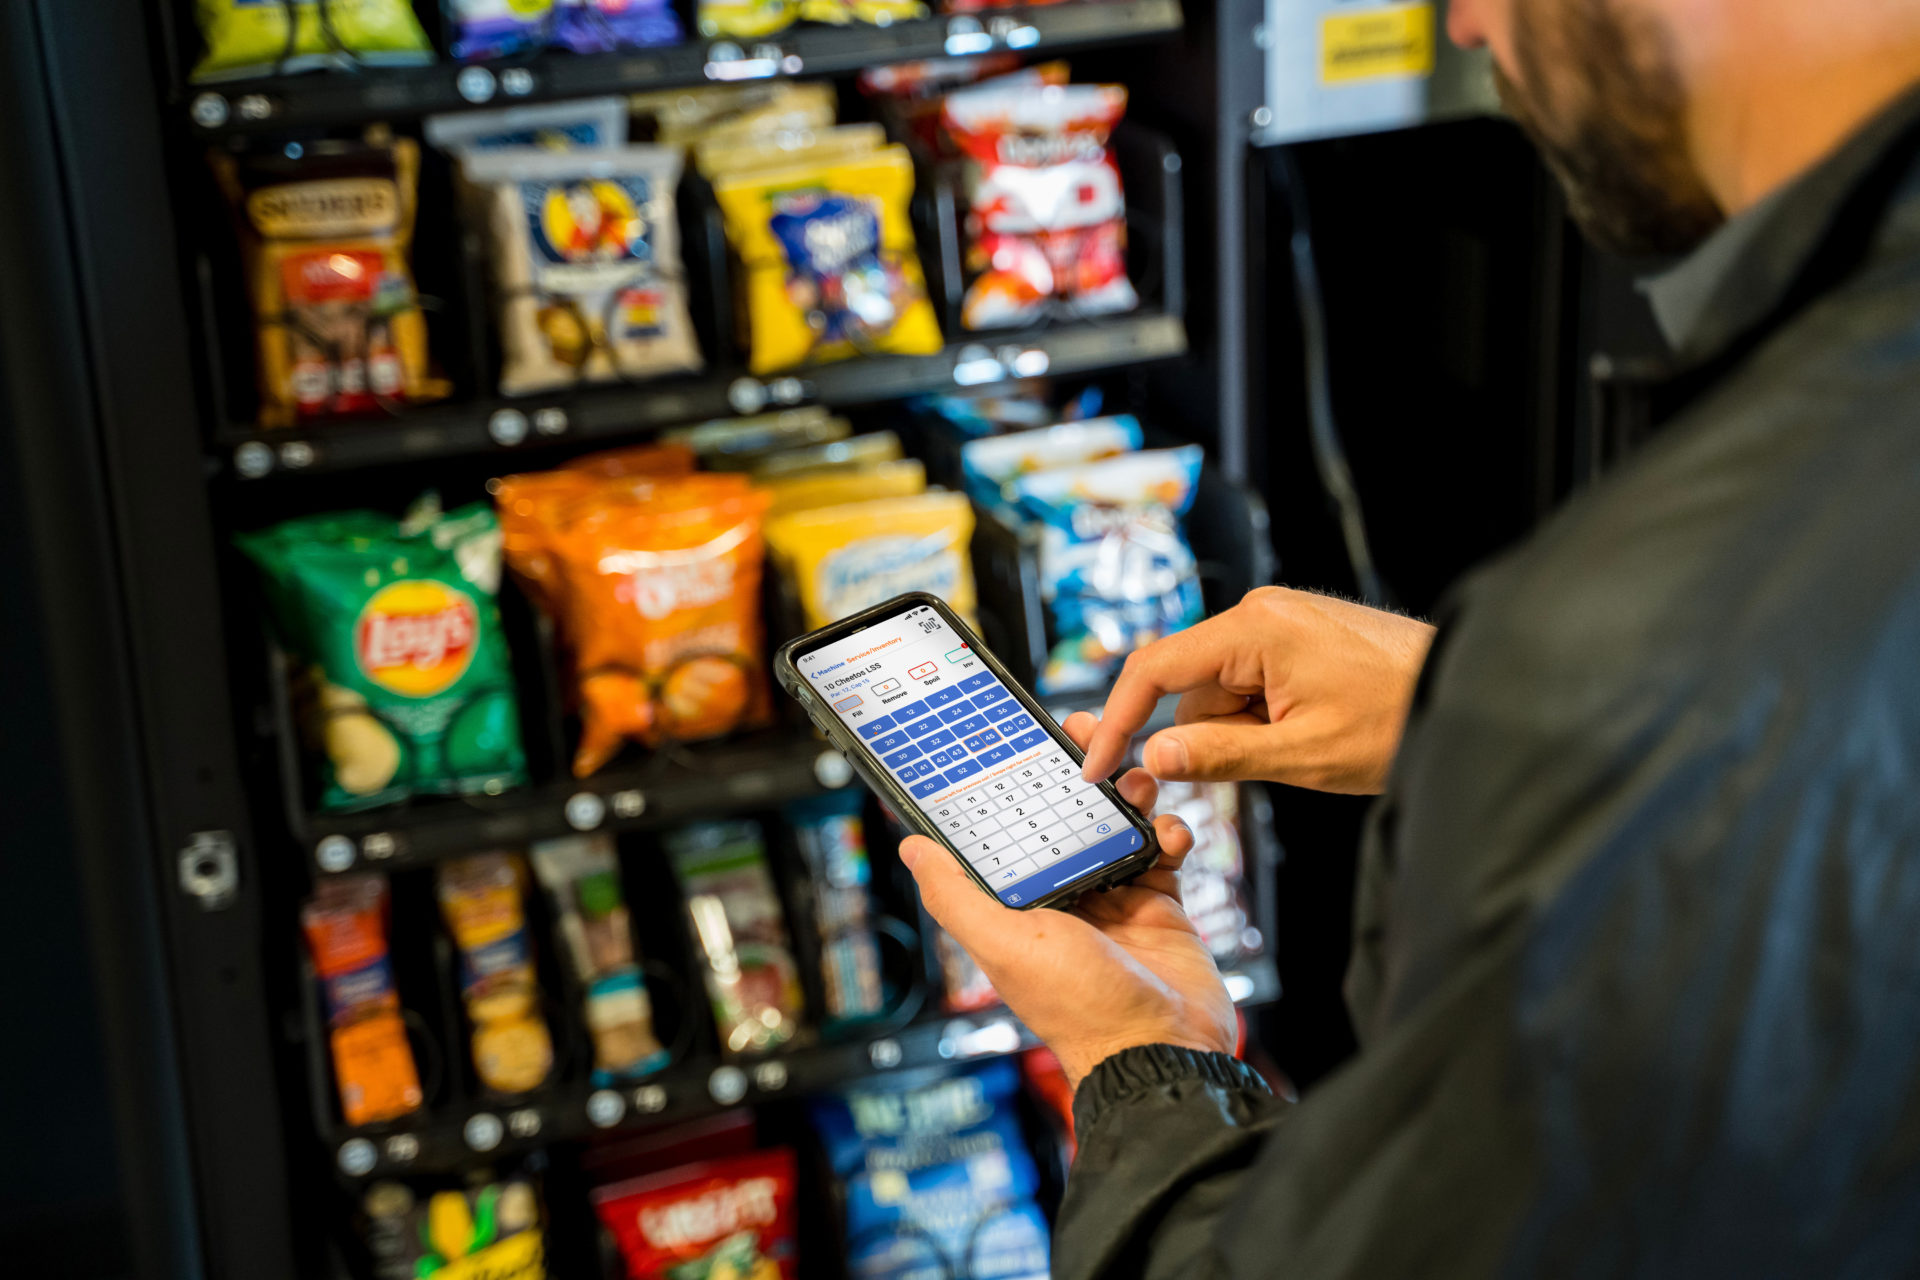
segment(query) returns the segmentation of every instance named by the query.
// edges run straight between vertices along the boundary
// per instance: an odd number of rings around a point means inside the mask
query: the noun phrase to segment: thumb
[[[977,961],[993,954],[1008,938],[1020,936],[1029,926],[1026,914],[1007,907],[980,888],[967,874],[954,854],[926,836],[909,835],[900,847],[901,858],[914,877],[927,912]]]
[[[1224,718],[1172,728],[1153,735],[1142,750],[1142,761],[1147,771],[1156,778],[1171,781],[1221,781],[1276,778],[1278,743],[1273,741],[1275,727],[1264,720],[1249,716]]]

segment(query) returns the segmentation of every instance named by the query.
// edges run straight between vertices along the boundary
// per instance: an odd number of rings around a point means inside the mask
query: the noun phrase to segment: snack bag
[[[804,20],[844,26],[856,21],[884,27],[898,21],[925,18],[930,10],[919,0],[799,0],[799,17]]]
[[[886,144],[885,130],[878,124],[862,123],[781,131],[744,138],[721,136],[704,139],[694,149],[696,169],[710,180],[724,174],[735,174],[758,169],[788,167],[795,164],[833,161],[876,151]]]
[[[1090,464],[1032,473],[1014,481],[1021,509],[1041,526],[1040,560],[1041,596],[1048,606],[1057,638],[1037,685],[1049,694],[1102,686],[1132,650],[1198,622],[1204,614],[1196,563],[1179,524],[1196,493],[1203,456],[1199,445],[1134,453]]]
[[[555,921],[577,980],[586,991],[585,1016],[595,1047],[594,1083],[599,1086],[637,1079],[667,1064],[668,1055],[653,1032],[649,995],[635,958],[630,917],[624,903],[612,839],[605,835],[562,837],[535,844],[530,851],[534,869],[552,904]]]
[[[241,156],[215,150],[210,161],[240,224],[243,257],[256,328],[261,426],[281,427],[316,418],[373,412],[385,405],[442,399],[450,388],[429,376],[426,328],[408,261],[416,207],[419,146],[407,138],[380,145],[315,141],[296,159],[279,151]]]
[[[371,1184],[363,1200],[367,1241],[375,1263],[375,1280],[544,1280],[546,1273],[541,1205],[533,1183],[522,1177],[503,1181],[485,1181],[462,1190],[441,1190],[420,1195],[403,1183],[387,1181]]]
[[[652,120],[657,143],[679,147],[696,146],[704,140],[763,141],[785,132],[825,128],[834,124],[837,117],[837,91],[830,82],[799,82],[780,80],[770,83],[726,84],[632,94],[628,101],[635,114]]]
[[[746,307],[751,333],[749,368],[758,374],[865,353],[931,354],[942,348],[939,326],[927,297],[907,208],[913,188],[913,167],[905,148],[896,145],[845,160],[723,176],[714,185],[726,221],[728,238],[746,272]]]
[[[504,854],[489,852],[440,864],[438,876],[439,900],[448,929],[459,949],[463,1000],[472,1026],[472,1057],[483,1086],[503,1094],[522,1094],[545,1082],[553,1066],[552,1040],[540,1009],[541,996],[526,928],[521,873],[515,861]]]
[[[666,741],[697,741],[768,723],[771,716],[758,597],[765,550],[760,525],[768,497],[739,476],[696,475],[685,478],[602,487],[548,527],[546,537],[565,584],[557,599],[561,629],[574,651],[583,731],[572,766],[577,777],[597,772],[629,738],[655,747]]]
[[[626,47],[645,47],[677,43],[681,38],[680,23],[667,0],[442,0],[452,32],[454,57],[464,60],[484,60],[524,54],[546,47],[560,47],[579,53],[611,52]]]
[[[1129,414],[1083,422],[1064,423],[1038,430],[988,437],[968,442],[960,448],[966,493],[979,505],[1009,519],[1017,519],[1018,507],[1014,483],[1023,475],[1062,466],[1091,462],[1140,449],[1143,438],[1137,419]]]
[[[683,443],[696,451],[704,465],[713,470],[728,471],[751,470],[760,457],[773,452],[845,439],[852,433],[849,422],[820,406],[808,406],[752,416],[714,420],[665,432],[660,438],[666,443]]]
[[[1022,70],[1017,52],[996,53],[932,58],[870,67],[861,72],[856,83],[862,94],[871,100],[892,135],[905,141],[926,162],[952,157],[952,144],[941,126],[942,97],[947,93],[962,86],[1016,74],[1035,83],[1068,82],[1067,63],[1057,62]]]
[[[628,117],[625,101],[617,95],[564,102],[428,116],[423,127],[427,141],[441,150],[455,153],[530,148],[552,151],[568,151],[623,147],[628,139]]]
[[[883,1011],[884,999],[878,940],[871,921],[870,871],[862,824],[865,792],[857,788],[789,804],[786,814],[808,868],[813,893],[815,922],[820,938],[820,960],[829,1032],[876,1017]]]
[[[499,584],[500,530],[490,510],[478,504],[441,516],[434,504],[405,526],[368,511],[299,518],[235,540],[264,573],[266,595],[284,644],[313,670],[318,735],[325,746],[321,810],[367,809],[418,794],[495,793],[526,780],[512,677],[495,599]]]
[[[794,1280],[798,1273],[796,1200],[797,1162],[792,1150],[778,1148],[685,1166],[595,1189],[592,1196],[596,1213],[617,1240],[630,1280]]]
[[[844,1185],[849,1274],[856,1280],[899,1280],[935,1274],[959,1274],[975,1280],[1043,1280],[1049,1269],[1048,1225],[1034,1199],[1040,1180],[1013,1107],[1020,1080],[1013,1063],[1002,1060],[915,1088],[859,1089],[813,1101],[810,1115],[835,1173]]]
[[[835,471],[858,470],[900,460],[904,453],[898,434],[891,431],[879,431],[834,442],[781,451],[761,456],[753,465],[752,472],[757,482]]]
[[[422,65],[435,61],[432,48],[407,0],[196,0],[196,15],[207,50],[190,77],[196,83],[299,73],[314,69]]]
[[[783,31],[799,17],[799,0],[699,0],[697,22],[699,33],[706,38],[727,37],[757,39]]]
[[[768,870],[761,828],[751,820],[694,824],[671,834],[666,841],[705,967],[705,980],[724,1054],[729,1057],[771,1051],[795,1038],[804,1012],[804,1000],[779,897]]]
[[[1244,858],[1238,826],[1238,792],[1234,783],[1163,782],[1155,812],[1179,815],[1193,833],[1194,845],[1178,872],[1182,904],[1218,964],[1227,965],[1260,953],[1264,943],[1249,911]]]
[[[644,477],[675,478],[693,474],[697,459],[692,447],[674,442],[657,442],[583,455],[564,464],[562,470],[583,472],[606,478]]]
[[[766,517],[770,521],[790,513],[855,502],[916,495],[926,491],[925,465],[917,459],[902,459],[855,468],[805,472],[798,475],[760,478],[758,482],[772,496]]]
[[[974,519],[969,501],[961,494],[930,492],[911,497],[870,501],[792,513],[768,524],[767,541],[797,585],[809,629],[820,627],[904,592],[924,590],[938,595],[969,621],[977,605],[969,552]]]
[[[949,94],[942,119],[957,148],[968,158],[968,270],[977,273],[962,303],[962,324],[971,330],[1033,323],[1044,318],[1056,304],[1072,317],[1103,315],[1134,309],[1139,300],[1125,272],[1126,207],[1119,171],[1105,145],[1126,108],[1127,90],[1119,85],[1039,85],[997,82]]]
[[[345,1122],[350,1128],[389,1121],[417,1110],[424,1101],[388,956],[388,885],[382,877],[368,875],[326,879],[300,913],[316,972],[323,983],[336,1085]]]
[[[504,395],[519,395],[582,383],[643,378],[702,367],[689,316],[674,207],[681,162],[678,152],[660,147],[624,147],[556,154],[521,150],[472,153],[463,162],[466,181],[486,190],[505,363],[499,388]]]

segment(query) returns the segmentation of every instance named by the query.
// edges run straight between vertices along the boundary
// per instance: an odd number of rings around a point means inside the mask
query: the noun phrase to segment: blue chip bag
[[[1203,458],[1200,445],[1134,453],[1096,463],[1031,473],[1014,481],[1021,512],[1041,525],[1040,560],[1041,594],[1049,609],[1056,639],[1037,684],[1041,693],[1052,694],[1103,687],[1131,651],[1200,620],[1204,611],[1195,560],[1179,523],[1195,497]]]
[[[1120,415],[968,441],[961,450],[964,489],[977,504],[1011,521],[1017,519],[1019,511],[1015,481],[1029,473],[1096,461],[1140,449],[1143,436],[1138,421],[1132,415]]]
[[[1004,1060],[916,1087],[854,1092],[813,1101],[810,1112],[831,1166],[846,1188],[848,1271],[853,1280],[919,1280],[960,1275],[976,1280],[1043,1280],[1049,1269],[1049,1228],[1034,1199],[1040,1180],[1013,1107],[1020,1080],[1013,1062]]]
[[[609,52],[620,48],[678,43],[683,32],[668,0],[443,0],[448,22],[454,34],[453,54],[461,60],[485,60],[521,54],[551,46],[582,53]]]

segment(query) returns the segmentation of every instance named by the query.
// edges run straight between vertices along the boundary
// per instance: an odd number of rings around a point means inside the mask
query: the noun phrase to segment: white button
[[[955,803],[964,809],[973,809],[989,802],[993,794],[987,787],[977,787],[957,797]]]
[[[964,814],[947,819],[941,824],[942,829],[950,833],[960,833],[966,831],[969,825],[968,821]]]
[[[1086,830],[1100,822],[1110,820],[1113,815],[1109,812],[1101,812],[1106,806],[1090,806],[1083,809],[1076,810],[1069,815],[1070,826],[1076,830]]]
[[[1032,834],[1022,835],[1019,841],[1020,848],[1027,853],[1036,854],[1050,850],[1061,842],[1070,832],[1066,825],[1056,823],[1042,828]]]
[[[1050,780],[1042,778],[1025,783],[1025,788],[1029,794],[1039,794],[1048,791],[1052,784]]]
[[[1036,861],[1042,865],[1050,865],[1068,856],[1084,847],[1085,841],[1080,837],[1069,832],[1058,836],[1051,844],[1035,855]]]
[[[1047,807],[1034,801],[1024,799],[1006,807],[1001,816],[1006,820],[1036,818],[1050,811]]]
[[[1041,765],[1028,764],[1017,769],[1014,776],[1022,782],[1028,781],[1044,776],[1046,770]]]
[[[1062,797],[1056,800],[1054,807],[1065,814],[1083,812],[1090,810],[1112,813],[1113,807],[1100,792],[1088,789],[1070,796]]]
[[[998,816],[990,814],[984,817],[970,815],[968,821],[971,830],[977,835],[984,835],[1002,828],[1003,822]]]
[[[1054,766],[1049,769],[1049,773],[1058,780],[1067,780],[1079,776],[1079,769],[1069,763],[1058,766]]]
[[[954,804],[944,804],[933,811],[933,816],[937,819],[944,821],[957,815],[959,811],[958,806]]]
[[[1056,749],[1048,753],[1043,763],[1045,767],[1051,768],[1070,763],[1064,752]]]
[[[990,855],[1004,853],[1012,848],[1012,842],[996,833],[983,838],[974,837],[966,847],[966,851],[969,857],[976,859]]]
[[[987,877],[990,884],[996,888],[1004,888],[1017,882],[1032,874],[1038,867],[1031,859],[1023,859],[997,871]]]

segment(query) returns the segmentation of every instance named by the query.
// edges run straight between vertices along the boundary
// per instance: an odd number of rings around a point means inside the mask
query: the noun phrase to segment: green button
[[[965,660],[972,655],[968,646],[962,646],[946,653],[945,655],[946,660],[952,663],[957,663]]]

